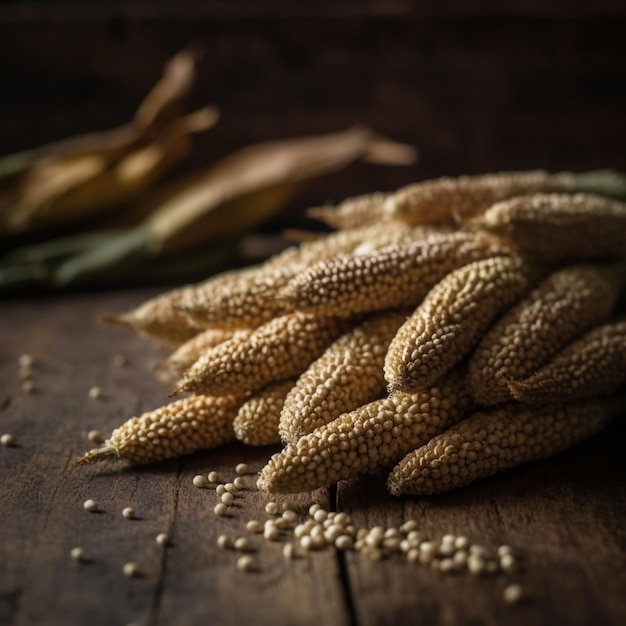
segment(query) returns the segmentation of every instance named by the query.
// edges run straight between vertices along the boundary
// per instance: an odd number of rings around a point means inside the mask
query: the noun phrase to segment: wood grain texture
[[[270,453],[267,449],[246,449],[239,445],[154,466],[130,470],[114,464],[74,468],[71,461],[91,447],[85,434],[94,427],[106,435],[129,417],[167,402],[167,389],[156,380],[151,370],[165,355],[148,342],[98,323],[95,317],[105,312],[120,312],[148,297],[146,292],[73,297],[43,302],[35,300],[3,303],[0,315],[0,390],[0,431],[14,434],[19,445],[11,448],[0,447],[0,497],[3,523],[0,544],[0,621],[3,625],[51,624],[175,624],[187,625],[213,623],[237,625],[242,623],[307,624],[348,625],[336,555],[331,552],[287,563],[282,556],[282,541],[270,545],[259,536],[253,536],[260,571],[249,575],[236,570],[236,552],[219,550],[215,541],[220,534],[245,535],[245,521],[255,518],[264,521],[267,498],[250,488],[243,491],[231,516],[219,519],[212,510],[218,498],[212,489],[197,489],[190,484],[194,475],[216,469],[225,480],[234,478],[234,464],[245,459],[256,472]],[[35,394],[23,393],[17,374],[17,358],[25,352],[35,356]],[[126,561],[136,561],[143,575],[133,580],[123,577],[122,568]],[[87,564],[72,562],[70,549],[81,545],[91,559]],[[163,550],[154,541],[159,532],[170,532],[174,545]],[[304,512],[313,500],[310,496],[289,499],[294,509]],[[98,513],[84,512],[82,503],[90,497],[99,502]],[[88,389],[100,385],[105,397],[99,401],[88,399]],[[112,366],[114,355],[123,353],[130,361],[124,369]],[[134,506],[138,519],[126,520],[121,513],[125,506]],[[328,492],[318,492],[315,498],[328,507]],[[245,477],[249,487],[254,487],[255,475]]]
[[[355,553],[337,554],[331,549],[286,562],[281,551],[288,534],[274,544],[250,534],[260,571],[246,574],[236,570],[236,552],[216,548],[218,535],[245,536],[245,521],[268,519],[264,509],[269,496],[256,492],[251,474],[228,517],[217,518],[212,511],[217,499],[212,488],[198,489],[190,484],[194,474],[217,470],[223,480],[234,478],[234,465],[244,460],[257,472],[271,451],[235,445],[154,466],[125,470],[114,464],[73,469],[71,461],[91,446],[84,435],[95,427],[105,435],[130,416],[166,402],[166,391],[150,370],[165,355],[149,342],[96,322],[102,312],[121,312],[155,293],[145,291],[4,302],[0,311],[0,431],[12,433],[19,441],[15,448],[0,448],[0,499],[3,519],[0,546],[0,624],[12,626],[42,623],[53,625],[182,624],[325,624],[336,626],[522,624],[619,626],[626,618],[623,590],[626,585],[626,461],[622,452],[626,426],[620,419],[601,435],[555,458],[526,466],[440,497],[394,499],[386,493],[381,476],[340,484],[337,489],[275,499],[304,515],[312,502],[351,513],[357,526],[394,525],[413,517],[433,539],[451,531],[492,548],[506,542],[522,554],[519,573],[477,579],[468,575],[444,576],[423,566],[407,564],[399,555],[377,563]],[[36,357],[36,394],[22,393],[17,375],[17,358],[26,351]],[[527,602],[512,607],[501,601],[504,586],[519,581],[530,596]],[[144,575],[131,581],[122,575],[122,565],[136,560]],[[77,544],[85,549],[91,562],[74,563],[68,553]],[[159,532],[170,532],[174,544],[164,550],[153,541]],[[101,512],[89,514],[81,506],[86,498],[96,498]],[[99,385],[106,396],[98,402],[87,398],[90,386]],[[122,369],[111,365],[115,354],[125,354],[130,362]],[[134,506],[138,519],[125,520],[120,513],[125,506]]]

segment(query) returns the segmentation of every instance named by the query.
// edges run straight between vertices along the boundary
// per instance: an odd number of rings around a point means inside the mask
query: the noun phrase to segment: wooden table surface
[[[154,292],[134,291],[0,302],[0,431],[14,434],[19,445],[0,449],[0,625],[175,625],[253,624],[334,626],[526,624],[620,625],[626,623],[626,456],[623,452],[626,430],[623,421],[556,458],[533,464],[441,497],[395,499],[387,495],[381,478],[368,478],[304,496],[279,498],[303,514],[314,500],[328,508],[349,512],[358,526],[396,525],[412,517],[434,538],[452,531],[491,547],[507,543],[519,550],[521,567],[513,574],[479,578],[468,575],[443,575],[424,566],[411,565],[397,555],[377,562],[355,553],[338,553],[330,549],[287,561],[283,558],[281,542],[269,543],[253,535],[259,571],[246,574],[235,569],[236,553],[216,547],[219,534],[243,535],[245,520],[268,518],[263,509],[269,498],[256,492],[252,475],[232,517],[214,516],[215,492],[192,486],[193,475],[214,469],[230,478],[235,464],[245,459],[256,472],[272,450],[234,446],[143,469],[126,470],[114,465],[73,468],[72,461],[90,446],[85,433],[94,428],[106,434],[129,417],[167,402],[167,390],[151,370],[164,354],[148,341],[97,323],[98,314],[126,310]],[[35,393],[22,392],[16,362],[23,352],[36,357]],[[511,606],[502,601],[502,590],[511,582],[521,582],[528,600]],[[132,580],[121,574],[124,562],[137,561],[144,575]],[[72,562],[69,551],[79,544],[89,554],[89,563]],[[153,539],[164,530],[173,536],[172,546],[162,550]],[[82,510],[85,499],[96,498],[101,510],[96,515]],[[139,519],[125,520],[120,513],[125,506],[134,506]],[[102,400],[89,399],[88,390],[96,384],[105,392]],[[127,355],[128,365],[122,368],[112,365],[115,354]]]

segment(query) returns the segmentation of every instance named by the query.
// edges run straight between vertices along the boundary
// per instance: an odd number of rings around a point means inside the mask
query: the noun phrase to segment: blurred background
[[[186,253],[197,260],[169,273],[166,268],[176,257],[158,254],[159,268],[142,274],[135,250],[101,256],[85,273],[66,271],[64,280],[52,277],[62,264],[76,257],[76,251],[92,253],[94,244],[71,243],[53,254],[32,247],[46,241],[110,227],[100,215],[96,223],[85,220],[59,227],[18,228],[0,238],[0,293],[137,284],[195,280],[227,265],[256,261],[280,246],[272,236],[286,229],[324,228],[305,216],[306,207],[337,203],[351,195],[391,190],[408,183],[433,177],[515,169],[583,170],[611,168],[626,172],[626,3],[619,1],[473,0],[336,2],[182,1],[145,2],[5,2],[0,5],[0,155],[4,156],[73,136],[120,127],[129,122],[148,93],[161,78],[167,61],[183,50],[199,50],[192,87],[185,96],[184,113],[191,113],[209,105],[219,110],[217,123],[192,137],[190,148],[149,189],[181,180],[190,172],[204,172],[240,148],[259,142],[338,132],[360,124],[398,142],[418,148],[418,160],[409,164],[379,164],[356,158],[344,167],[318,175],[257,222],[242,226],[242,232],[195,242]],[[2,187],[5,218],[28,191],[23,172]],[[197,250],[218,249],[224,243],[230,254],[205,259]],[[124,211],[144,198],[140,195],[119,205]],[[260,234],[241,247],[239,234]]]

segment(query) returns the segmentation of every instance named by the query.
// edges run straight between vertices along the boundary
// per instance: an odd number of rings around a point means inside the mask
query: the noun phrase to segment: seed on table
[[[238,487],[233,483],[225,483],[224,486],[225,491],[230,493],[234,493],[238,491]]]
[[[226,493],[225,485],[224,484],[220,484],[216,486],[216,494],[219,496],[224,495],[222,494]]]
[[[511,572],[515,570],[516,566],[516,561],[515,557],[511,554],[503,554],[500,558],[499,564],[501,569],[506,572]]]
[[[208,481],[211,483],[215,483],[219,481],[219,475],[217,471],[211,471],[208,475]]]
[[[326,518],[328,514],[323,508],[318,508],[313,515],[313,519],[318,522],[323,522]]]
[[[342,551],[349,550],[353,549],[354,543],[353,538],[345,534],[337,537],[335,540],[334,544],[337,549]]]
[[[234,497],[232,493],[226,492],[221,495],[221,502],[228,506],[232,505],[234,501]]]
[[[192,482],[194,486],[199,488],[203,488],[207,486],[207,478],[203,475],[198,475],[194,476]]]
[[[407,534],[410,532],[415,531],[419,529],[419,525],[417,521],[415,520],[409,520],[405,522],[400,526],[400,531]]]
[[[236,465],[235,470],[236,474],[241,475],[247,474],[250,473],[249,466],[245,463],[240,463]]]
[[[248,572],[256,570],[256,563],[253,557],[249,555],[242,555],[237,561],[237,569],[241,571]]]
[[[168,533],[159,533],[156,537],[155,539],[156,543],[160,546],[167,546],[170,542],[171,541],[170,537]]]
[[[282,518],[288,522],[289,523],[293,523],[297,522],[298,518],[298,514],[295,511],[288,509],[282,512]]]
[[[286,543],[283,547],[282,551],[285,559],[291,559],[295,556],[294,551],[294,547],[292,543]]]
[[[34,357],[31,354],[25,353],[18,356],[18,366],[21,368],[28,368],[32,367],[35,363]]]
[[[497,550],[498,557],[502,557],[506,555],[513,555],[514,551],[512,547],[508,545],[500,545]]]
[[[233,481],[233,485],[238,489],[242,489],[245,487],[245,483],[243,478],[241,477],[236,477]]]
[[[94,512],[98,510],[98,505],[95,499],[87,499],[83,504],[83,508],[87,511]]]
[[[87,436],[88,440],[92,442],[92,443],[99,444],[104,442],[104,439],[101,433],[97,430],[92,430],[87,433]]]
[[[241,551],[248,551],[252,550],[252,545],[249,540],[245,537],[240,537],[235,540],[234,545],[234,549]]]
[[[475,554],[470,554],[467,560],[467,567],[470,574],[476,575],[480,575],[486,572],[486,562],[482,557]]]
[[[13,435],[6,433],[1,436],[0,437],[0,444],[6,447],[10,447],[15,445],[16,444],[16,440]]]
[[[21,386],[23,391],[27,393],[33,393],[35,390],[35,384],[31,381],[33,380],[25,380],[22,384]]]
[[[280,535],[280,531],[277,526],[273,525],[269,525],[264,528],[263,535],[265,539],[270,541],[274,541],[278,539]]]
[[[319,504],[315,503],[309,507],[309,513],[312,517],[319,509],[320,511],[321,507]]]
[[[223,549],[229,549],[234,547],[234,543],[232,538],[230,536],[226,535],[220,535],[217,539],[217,546]]]
[[[410,563],[415,564],[419,562],[420,562],[420,554],[419,549],[415,548],[411,548],[407,553],[407,561]]]
[[[457,536],[454,542],[455,547],[458,549],[463,550],[468,548],[470,544],[469,539],[465,536]]]
[[[246,523],[246,529],[248,532],[255,533],[260,533],[263,531],[263,527],[259,521],[255,520],[251,520]]]
[[[78,562],[82,562],[87,560],[86,554],[83,548],[79,547],[75,547],[70,550],[70,555],[73,560]]]
[[[271,515],[275,515],[279,512],[279,508],[277,503],[273,501],[271,501],[266,504],[265,509],[266,513]]]
[[[127,562],[123,567],[123,574],[127,577],[131,578],[139,576],[140,572],[139,566],[134,562]]]
[[[214,508],[214,512],[216,515],[221,517],[226,516],[228,509],[227,505],[222,502],[219,502]]]
[[[131,507],[125,507],[122,511],[122,515],[127,519],[133,519],[135,516],[135,512],[133,508]]]
[[[89,398],[95,400],[101,399],[103,397],[103,393],[100,387],[96,386],[93,386],[89,389],[88,394]]]
[[[504,601],[510,604],[516,603],[523,599],[524,595],[523,588],[518,584],[511,584],[506,587],[503,592],[503,597]]]

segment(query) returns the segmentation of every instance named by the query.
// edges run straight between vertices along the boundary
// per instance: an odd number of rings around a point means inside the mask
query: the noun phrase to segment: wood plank
[[[584,442],[557,457],[525,466],[474,484],[464,489],[434,497],[395,499],[386,493],[383,478],[365,478],[338,485],[338,509],[350,512],[358,525],[368,527],[376,525],[397,526],[405,519],[415,518],[428,536],[437,539],[448,533],[467,535],[471,541],[494,549],[503,543],[515,547],[521,556],[519,572],[478,578],[468,575],[444,575],[425,566],[408,564],[398,555],[381,562],[374,562],[357,554],[347,554],[347,569],[360,625],[389,625],[401,623],[426,623],[433,626],[517,624],[620,625],[626,620],[626,603],[623,596],[626,580],[623,564],[626,560],[626,463],[622,449],[626,427],[622,420],[593,439]],[[511,582],[520,583],[527,593],[528,600],[511,607],[502,600],[502,590]]]
[[[245,491],[234,517],[218,518],[213,513],[215,493],[192,486],[193,475],[216,468],[223,476],[232,475],[235,463],[246,458],[256,471],[270,453],[267,449],[249,450],[236,446],[155,466],[124,470],[115,465],[72,468],[72,461],[91,446],[84,435],[95,427],[105,435],[129,417],[167,402],[167,391],[150,370],[164,355],[149,342],[97,323],[96,317],[103,312],[120,312],[144,300],[152,291],[72,296],[42,301],[35,299],[3,302],[0,312],[0,407],[0,429],[17,437],[17,447],[0,447],[0,495],[3,523],[0,545],[0,624],[125,624],[239,624],[272,618],[273,624],[322,623],[340,626],[348,624],[337,561],[333,552],[285,563],[281,543],[269,544],[257,536],[251,539],[258,547],[259,572],[248,574],[236,571],[236,553],[217,549],[216,538],[221,533],[243,534],[244,522],[254,517],[264,521],[266,499],[252,489]],[[36,357],[35,394],[23,393],[17,375],[17,358],[25,352]],[[144,575],[132,580],[121,574],[124,562],[136,561]],[[70,550],[79,544],[91,558],[89,563],[72,563]],[[170,532],[173,545],[164,550],[154,542],[158,532]],[[87,498],[95,498],[101,507],[98,513],[85,512],[81,506]],[[105,394],[101,402],[88,399],[88,389],[98,384]],[[130,362],[122,369],[111,365],[115,354],[125,354]],[[125,506],[134,506],[139,519],[127,520],[120,513]],[[304,511],[311,498],[296,499],[293,506]],[[315,498],[328,505],[328,492],[319,492]],[[246,478],[252,487],[255,477]]]

